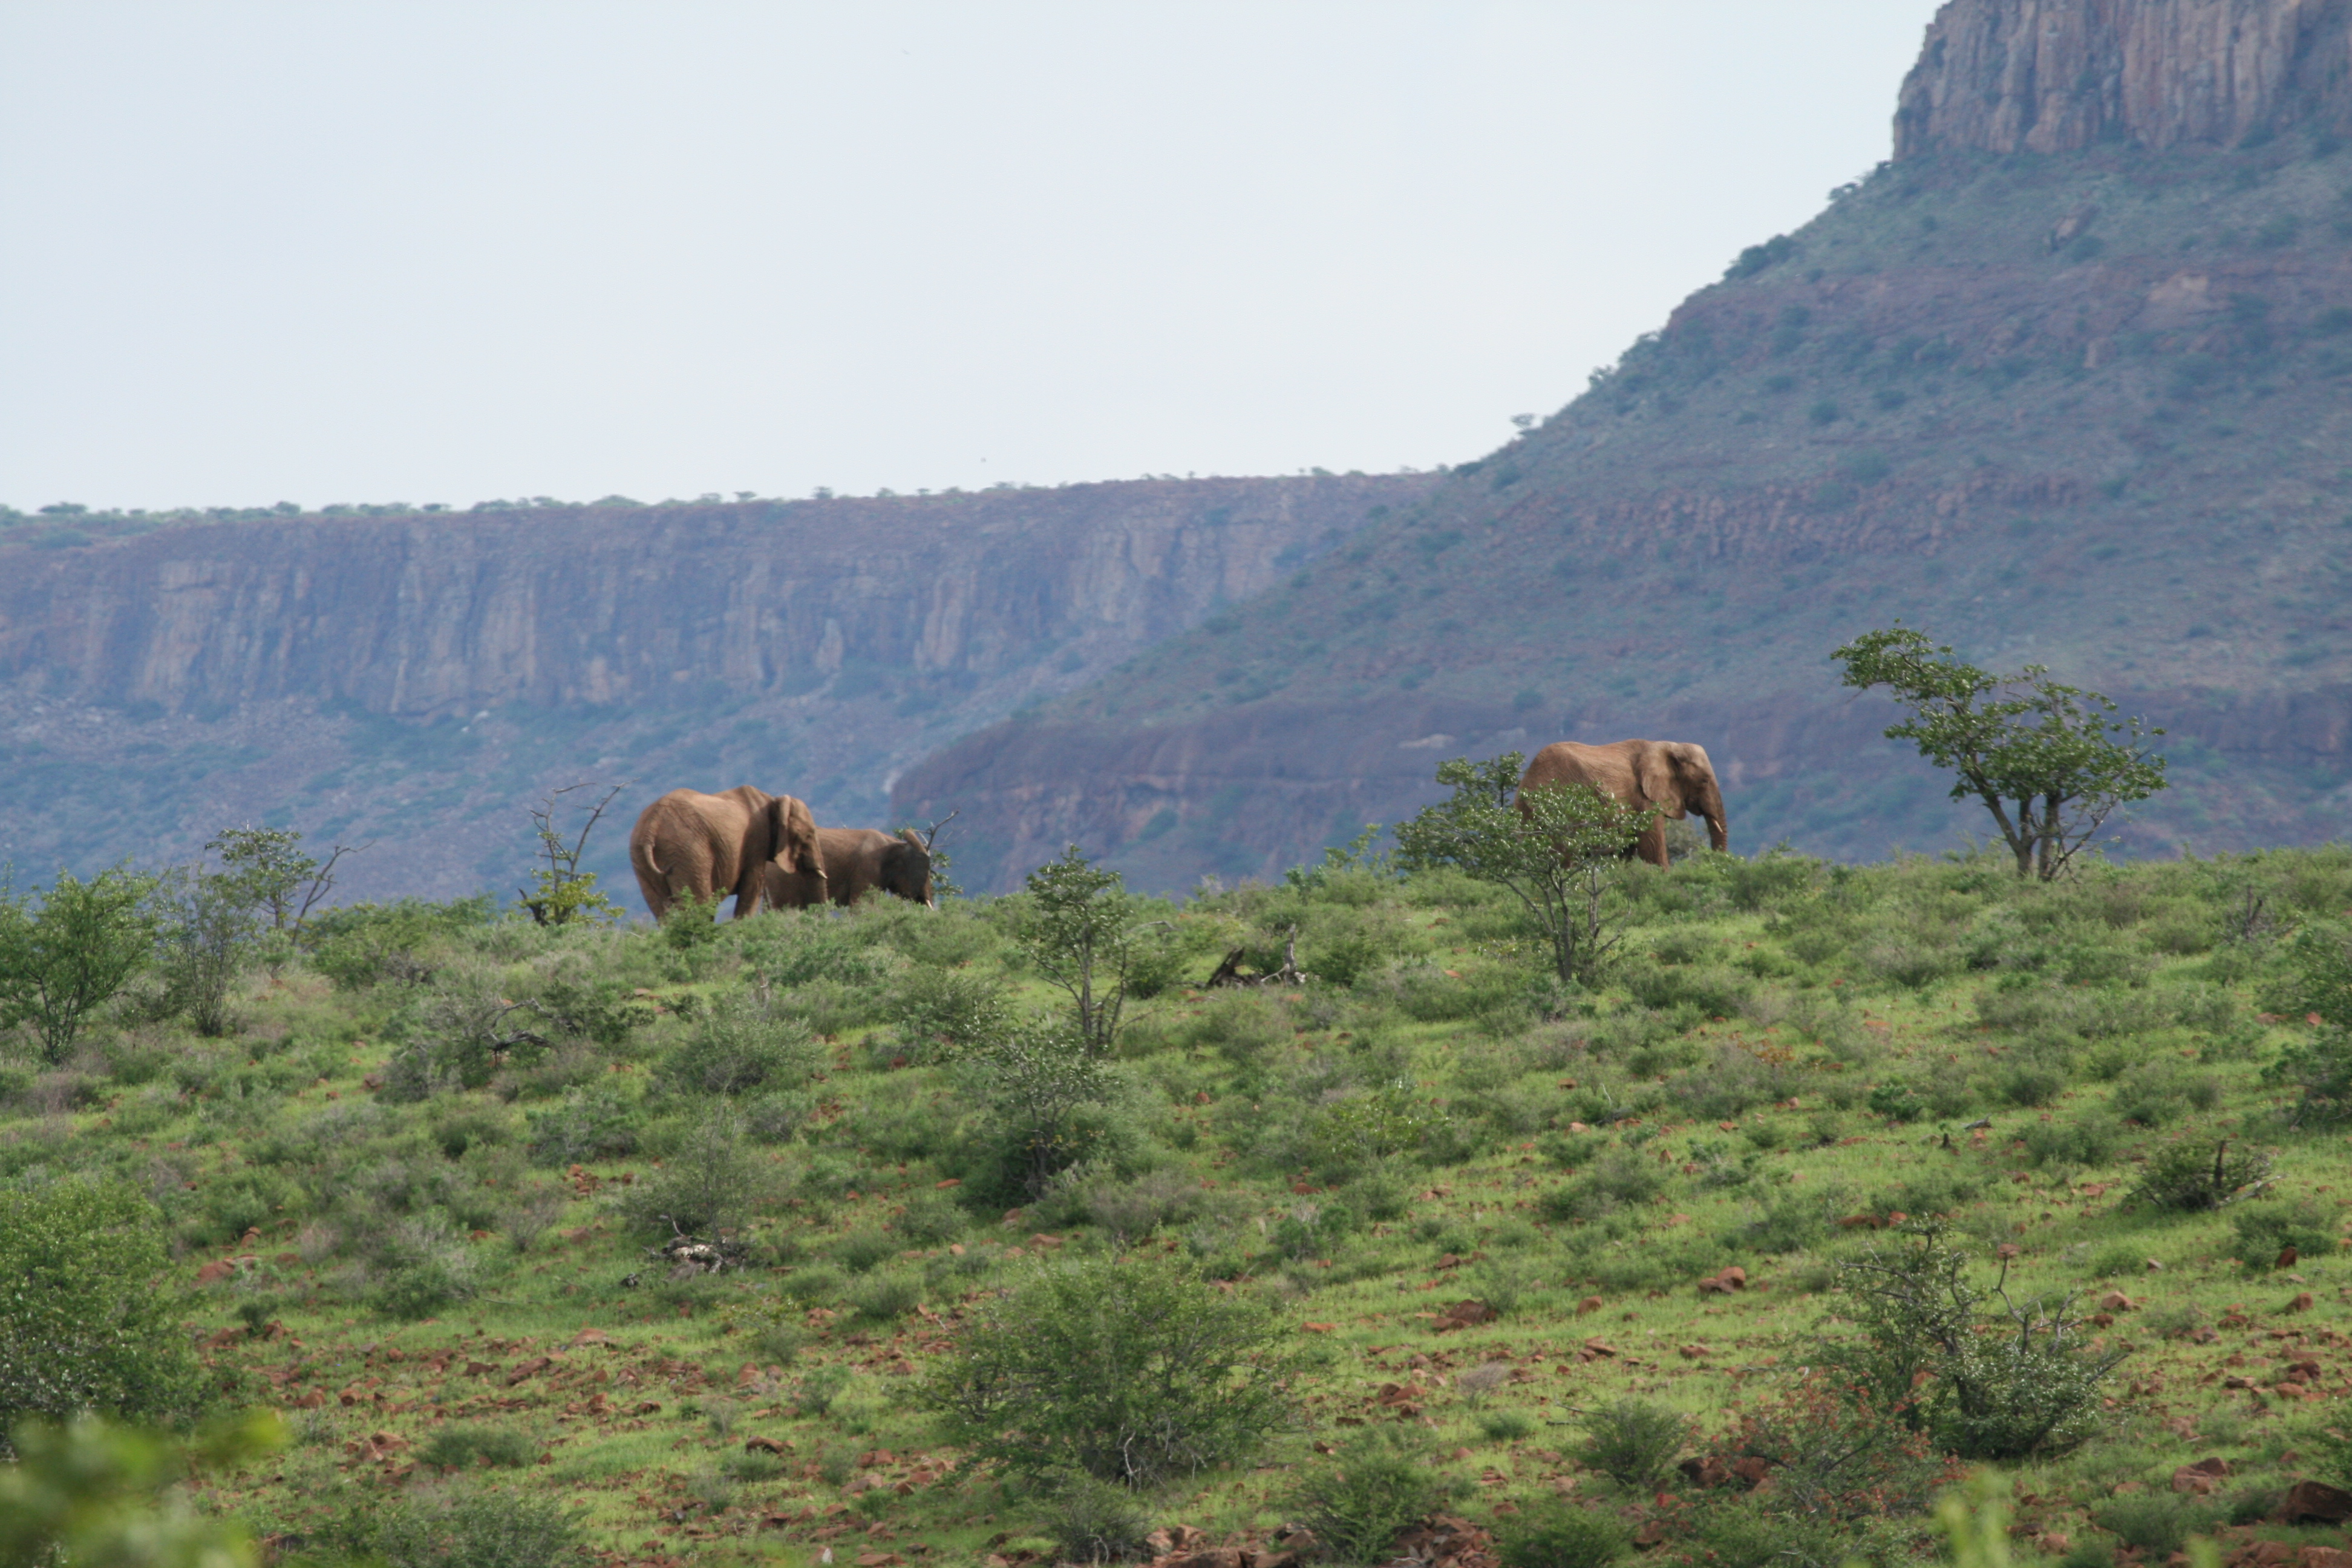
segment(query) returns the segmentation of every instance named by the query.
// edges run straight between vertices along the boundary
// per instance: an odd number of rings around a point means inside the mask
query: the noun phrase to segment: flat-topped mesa
[[[1904,83],[1895,122],[1897,160],[1956,151],[2058,153],[2116,140],[2156,150],[2185,144],[2238,145],[2294,129],[2352,135],[2352,0],[1948,0],[1929,26],[1923,55]]]

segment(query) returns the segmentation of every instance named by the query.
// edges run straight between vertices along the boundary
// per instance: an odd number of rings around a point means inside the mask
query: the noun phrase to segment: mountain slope
[[[588,778],[630,783],[591,863],[634,901],[622,849],[628,816],[662,789],[752,782],[804,795],[828,822],[880,820],[893,773],[947,739],[1085,681],[1344,542],[1373,510],[1412,502],[1433,481],[1405,477],[1134,482],[931,497],[747,504],[242,518],[108,539],[143,519],[26,520],[0,551],[0,852],[27,873],[190,853],[223,824],[257,818],[383,847],[353,863],[350,891],[448,896],[513,885],[530,846],[525,807],[541,790]]]
[[[2090,26],[2114,6],[1959,0],[1941,16],[1906,92],[1906,156],[1841,193],[1811,225],[1753,248],[1565,409],[1284,586],[1151,651],[1126,673],[942,751],[898,781],[903,815],[961,805],[997,885],[1072,837],[1156,884],[1275,870],[1367,819],[1392,820],[1430,794],[1430,765],[1444,755],[1647,732],[1707,743],[1728,784],[1736,847],[1789,838],[1811,851],[1855,857],[1945,844],[1979,826],[1877,731],[1885,713],[1835,689],[1827,653],[1853,632],[1902,616],[1995,663],[2042,662],[2170,726],[2177,786],[2139,816],[2123,841],[2137,851],[2208,850],[2342,833],[2352,709],[2352,156],[2338,150],[2320,67],[2297,56],[2271,72],[2279,95],[2201,120],[2178,103],[2164,122],[2206,126],[2154,148],[2086,110],[2064,151],[2004,154],[2021,115],[1916,116],[1914,104],[1959,101],[2028,11]],[[2276,4],[2234,11],[2300,16],[2310,47],[2328,47],[2345,6]],[[2143,86],[2209,81],[2196,59],[2158,70],[2134,58]],[[2095,98],[2127,71],[2120,56],[2069,79]],[[2003,78],[2050,117],[2042,75]]]

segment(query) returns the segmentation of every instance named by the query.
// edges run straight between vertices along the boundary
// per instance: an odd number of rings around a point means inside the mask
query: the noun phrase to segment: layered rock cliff
[[[651,508],[504,510],[452,515],[306,516],[187,526],[68,549],[0,548],[0,729],[8,765],[0,792],[0,857],[28,865],[185,853],[223,823],[264,816],[343,837],[434,840],[435,855],[358,865],[361,889],[457,893],[513,875],[515,826],[534,788],[589,777],[633,781],[615,811],[680,784],[712,789],[751,780],[807,796],[827,821],[878,819],[894,773],[941,742],[1098,676],[1140,649],[1268,586],[1352,535],[1373,512],[1416,500],[1433,480],[1403,476],[1118,483],[932,497]],[[619,837],[609,833],[599,864],[617,871]]]
[[[1931,24],[1922,58],[1903,86],[1895,124],[1895,156],[1907,159],[1950,152],[2063,153],[2114,141],[2156,150],[2190,143],[2232,146],[2301,128],[2339,137],[2352,132],[2352,4],[2345,0],[1950,0]]]

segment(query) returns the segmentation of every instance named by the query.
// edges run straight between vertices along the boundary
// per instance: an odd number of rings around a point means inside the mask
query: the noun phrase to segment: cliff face
[[[2233,145],[2301,127],[2340,136],[2352,129],[2352,4],[2345,0],[1950,0],[1930,26],[1923,56],[1903,86],[1895,124],[1895,156],[1903,160],[1951,152],[2063,153],[2117,140],[2154,150],[2190,143]]]
[[[529,851],[523,810],[541,789],[592,779],[626,785],[590,860],[617,894],[635,899],[622,852],[628,819],[669,787],[717,789],[745,782],[803,795],[828,823],[880,821],[897,773],[944,742],[1097,678],[1138,651],[1273,584],[1358,531],[1370,513],[1414,502],[1434,480],[1408,477],[1140,482],[895,500],[253,521],[177,528],[73,549],[0,548],[0,858],[36,871],[187,855],[224,824],[263,819],[382,847],[352,863],[349,891],[449,896],[511,887]]]
[[[345,701],[374,713],[425,718],[512,702],[561,706],[667,703],[682,687],[741,694],[804,694],[860,666],[917,682],[989,683],[1034,664],[1048,645],[1075,644],[1088,665],[1116,659],[1260,588],[1356,527],[1370,506],[1410,498],[1427,482],[1391,478],[1139,483],[936,498],[397,518],[308,518],[175,529],[126,542],[61,552],[13,552],[0,592],[0,679],[37,677],[44,691],[90,702],[183,711],[288,697]]]

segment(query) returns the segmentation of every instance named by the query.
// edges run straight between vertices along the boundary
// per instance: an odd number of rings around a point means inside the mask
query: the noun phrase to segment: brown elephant
[[[935,905],[930,852],[921,835],[910,827],[895,836],[878,829],[824,828],[816,836],[824,875],[817,880],[770,868],[766,875],[767,897],[774,907],[815,907],[827,901],[851,906],[867,892],[878,889],[925,906]]]
[[[1542,748],[1528,764],[1518,785],[1522,799],[1531,787],[1580,782],[1598,786],[1628,806],[1664,808],[1644,828],[1631,851],[1661,868],[1670,865],[1664,819],[1684,819],[1694,810],[1707,822],[1713,849],[1721,852],[1728,847],[1727,822],[1718,784],[1705,748],[1691,742],[1626,740],[1598,746],[1561,741]]]
[[[714,795],[679,788],[661,796],[640,815],[630,837],[630,858],[646,904],[657,921],[682,897],[712,903],[731,891],[735,900],[732,919],[742,920],[758,909],[766,889],[762,874],[778,873],[814,885],[821,900],[825,879],[814,817],[803,801],[742,785]]]

